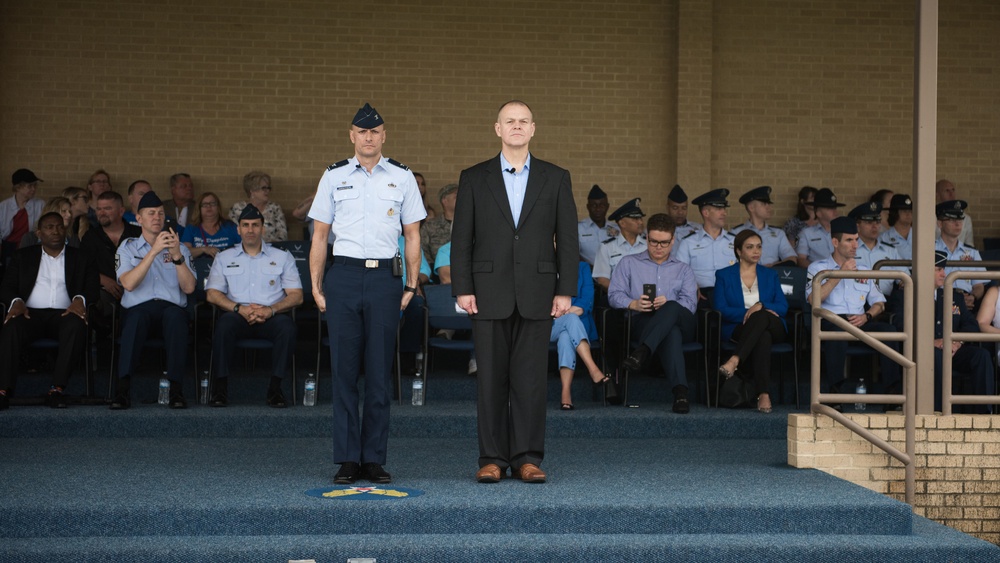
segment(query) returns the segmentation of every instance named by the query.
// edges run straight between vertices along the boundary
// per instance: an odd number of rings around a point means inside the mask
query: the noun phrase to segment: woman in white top
[[[728,379],[746,362],[753,377],[758,410],[770,414],[772,407],[768,391],[770,380],[770,360],[772,344],[784,341],[787,337],[784,320],[788,307],[787,301],[781,290],[780,281],[775,271],[759,264],[762,253],[762,241],[759,235],[750,228],[737,234],[734,243],[734,252],[738,259],[737,263],[717,271],[715,289],[713,293],[714,308],[720,312],[722,317],[721,335],[723,339],[732,339],[736,344],[736,350],[719,369],[720,375]]]

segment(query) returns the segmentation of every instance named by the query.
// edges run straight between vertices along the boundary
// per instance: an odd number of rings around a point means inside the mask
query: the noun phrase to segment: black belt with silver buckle
[[[364,259],[341,256],[334,256],[333,259],[334,263],[366,268],[370,269],[391,268],[392,258],[382,259]]]

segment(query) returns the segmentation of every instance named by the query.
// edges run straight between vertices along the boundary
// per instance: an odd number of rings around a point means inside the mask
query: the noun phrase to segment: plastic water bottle
[[[413,380],[412,393],[412,406],[423,406],[424,402],[424,397],[423,380],[420,373],[418,371]]]
[[[316,400],[316,379],[314,373],[308,373],[305,383],[305,388],[303,398],[303,405],[310,407],[315,406]]]
[[[167,405],[169,402],[170,382],[167,376],[167,372],[163,372],[163,376],[160,380],[159,385],[158,400],[158,404],[163,405]]]
[[[202,372],[199,384],[199,403],[204,405],[208,403],[209,387],[209,375],[207,370]]]
[[[856,394],[863,395],[867,393],[867,389],[863,378],[860,378],[858,384],[856,388]],[[860,412],[865,411],[866,407],[866,403],[855,403],[855,410]]]

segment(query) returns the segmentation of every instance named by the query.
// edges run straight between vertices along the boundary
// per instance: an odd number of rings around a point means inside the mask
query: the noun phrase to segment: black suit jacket
[[[495,158],[471,167],[461,173],[452,234],[451,266],[452,270],[452,291],[455,296],[473,294],[477,297],[478,319],[493,320],[508,318],[516,306],[522,318],[549,319],[554,295],[576,296],[578,261],[577,217],[569,171],[531,156],[529,173],[520,220],[516,229],[506,192],[498,154]]]
[[[18,250],[9,264],[0,287],[0,299],[5,307],[9,308],[13,299],[18,298],[27,301],[37,281],[43,249],[40,244]],[[67,246],[65,250],[65,276],[67,293],[70,299],[77,295],[83,295],[88,305],[95,303],[99,298],[100,283],[97,269],[93,257],[77,248]]]

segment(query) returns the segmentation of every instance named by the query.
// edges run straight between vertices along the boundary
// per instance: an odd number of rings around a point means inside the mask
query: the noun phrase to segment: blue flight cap
[[[592,188],[588,194],[587,199],[590,200],[596,200],[603,199],[607,198],[607,195],[596,183]]]
[[[857,225],[856,220],[850,217],[844,216],[835,217],[831,222],[831,234],[858,234]]]
[[[238,218],[241,223],[244,220],[254,220],[259,219],[263,221],[263,217],[261,213],[258,208],[253,205],[248,203],[244,209],[243,209]]]
[[[149,208],[162,207],[163,205],[162,201],[152,190],[143,195],[138,204],[136,212],[138,212],[145,208]]]
[[[384,124],[384,121],[377,111],[367,103],[356,113],[356,114],[351,124],[362,129],[373,129]]]

